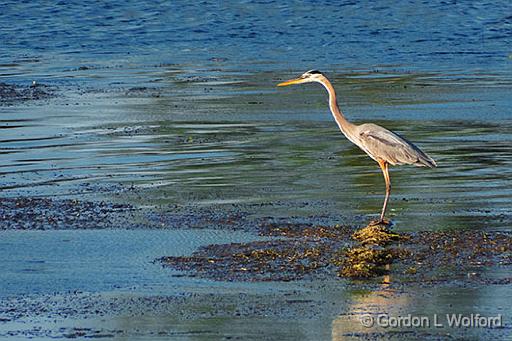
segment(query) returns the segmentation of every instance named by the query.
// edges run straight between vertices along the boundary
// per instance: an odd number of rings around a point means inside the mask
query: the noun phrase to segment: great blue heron
[[[326,89],[329,95],[329,103],[330,109],[335,120],[343,134],[353,143],[359,147],[378,163],[383,173],[386,185],[386,193],[380,218],[372,224],[388,224],[384,218],[391,190],[391,186],[389,174],[389,165],[395,165],[410,164],[423,167],[436,167],[436,162],[413,144],[397,134],[373,123],[367,123],[359,125],[352,124],[345,118],[338,105],[335,91],[330,81],[318,70],[311,70],[306,72],[296,79],[289,80],[278,84],[278,86],[285,86],[296,84],[315,82],[322,84]]]

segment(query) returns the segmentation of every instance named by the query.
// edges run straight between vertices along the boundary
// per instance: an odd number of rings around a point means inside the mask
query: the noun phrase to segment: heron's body
[[[357,126],[358,142],[356,144],[373,159],[378,162],[385,161],[392,165],[399,165],[410,164],[420,166],[435,167],[435,161],[425,154],[416,146],[399,135],[380,126],[371,123],[368,123]]]
[[[372,123],[367,123],[359,125],[353,124],[346,119],[340,109],[337,102],[335,90],[329,80],[321,73],[315,70],[311,70],[303,74],[301,77],[278,84],[278,86],[282,86],[312,82],[316,82],[322,84],[326,89],[329,95],[329,106],[335,120],[343,134],[353,143],[359,147],[378,163],[383,173],[386,184],[386,195],[380,218],[377,223],[383,223],[391,188],[389,174],[389,165],[398,165],[409,164],[417,166],[436,167],[435,161],[423,152],[416,146],[399,135],[385,128]]]

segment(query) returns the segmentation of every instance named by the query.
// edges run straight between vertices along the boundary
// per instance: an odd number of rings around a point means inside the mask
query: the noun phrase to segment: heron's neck
[[[329,95],[329,104],[331,112],[336,122],[340,129],[346,137],[350,139],[350,137],[355,127],[355,125],[348,121],[343,114],[339,108],[337,101],[335,89],[327,78],[326,78],[320,82],[326,89]]]

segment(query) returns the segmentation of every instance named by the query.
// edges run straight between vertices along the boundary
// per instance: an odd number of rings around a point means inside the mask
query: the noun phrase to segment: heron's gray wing
[[[364,124],[359,127],[359,138],[363,149],[374,158],[380,159],[384,160],[393,165],[408,164],[413,164],[419,166],[436,167],[436,162],[412,143],[399,135],[380,126],[373,124]]]

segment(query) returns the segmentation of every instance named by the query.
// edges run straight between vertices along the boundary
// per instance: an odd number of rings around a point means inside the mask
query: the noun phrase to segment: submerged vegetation
[[[283,239],[206,246],[195,251],[192,256],[166,257],[159,259],[162,263],[175,269],[187,271],[189,275],[224,281],[286,281],[311,278],[323,279],[340,277],[357,278],[370,278],[387,274],[392,274],[401,278],[403,283],[415,282],[428,283],[453,279],[474,280],[496,283],[508,282],[512,279],[487,276],[479,273],[482,265],[508,266],[512,265],[512,237],[509,233],[472,231],[422,232],[398,234],[381,225],[370,226],[357,230],[348,227],[336,226],[331,227],[284,224],[268,224],[260,227],[260,234],[266,236],[281,236]]]
[[[348,249],[344,251],[340,262],[341,268],[339,272],[339,276],[354,278],[367,278],[372,277],[386,273],[389,266],[399,255],[400,250],[387,247],[392,243],[401,240],[407,240],[408,238],[392,232],[385,225],[373,225],[371,224],[352,233],[352,238],[358,241],[360,245]]]

